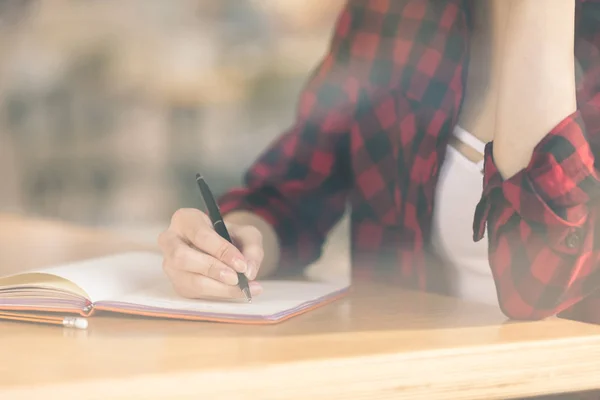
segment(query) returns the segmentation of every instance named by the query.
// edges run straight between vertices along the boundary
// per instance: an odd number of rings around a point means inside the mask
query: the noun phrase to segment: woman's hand
[[[237,272],[244,273],[249,280],[255,280],[263,259],[262,234],[255,227],[247,225],[226,224],[235,246],[218,235],[214,229],[208,216],[199,210],[191,209],[180,209],[174,213],[169,228],[160,235],[158,242],[164,256],[163,269],[172,282],[177,293],[187,298],[242,298],[243,294],[237,285],[238,281]],[[259,295],[263,290],[257,282],[250,281],[249,285],[252,296]]]

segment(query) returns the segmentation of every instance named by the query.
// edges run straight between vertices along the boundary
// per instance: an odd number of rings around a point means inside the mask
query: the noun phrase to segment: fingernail
[[[253,296],[258,295],[259,295],[263,292],[263,288],[258,282],[252,281],[253,282],[249,282],[249,285],[250,291]]]
[[[219,272],[220,277],[220,280],[224,283],[231,285],[234,285],[238,283],[238,280],[237,275],[233,270],[229,269],[224,269]]]
[[[242,273],[246,272],[247,268],[247,265],[245,261],[241,259],[235,259],[234,262],[234,266],[237,271],[241,273]]]
[[[257,272],[257,268],[255,263],[253,261],[249,261],[247,265],[247,269],[245,274],[249,280],[250,279],[253,280],[256,276]]]

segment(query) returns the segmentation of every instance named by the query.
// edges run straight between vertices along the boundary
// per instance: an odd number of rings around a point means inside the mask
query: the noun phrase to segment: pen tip
[[[197,181],[203,179],[202,175],[198,173],[196,175],[196,179]]]
[[[248,303],[250,303],[252,302],[252,298],[249,289],[245,288],[242,291]]]

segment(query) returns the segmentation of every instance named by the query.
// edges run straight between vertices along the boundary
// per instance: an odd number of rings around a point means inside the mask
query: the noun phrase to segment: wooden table
[[[104,315],[92,318],[87,332],[40,325],[0,322],[0,399],[28,399],[261,399],[482,399],[515,398],[541,394],[600,388],[600,327],[557,319],[540,322],[509,322],[495,309],[435,295],[402,291],[389,286],[358,284],[352,294],[346,299],[275,326],[252,326],[126,318]],[[106,233],[62,224],[0,215],[0,268],[14,270],[143,247]]]

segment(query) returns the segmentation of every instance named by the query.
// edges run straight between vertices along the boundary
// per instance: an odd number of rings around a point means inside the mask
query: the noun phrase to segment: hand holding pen
[[[189,298],[219,298],[224,299],[241,298],[250,299],[262,293],[262,288],[258,282],[254,282],[261,264],[263,255],[261,233],[252,227],[227,224],[226,231],[234,245],[216,231],[210,216],[197,209],[180,209],[174,214],[168,229],[159,236],[159,244],[164,256],[164,270],[179,295]],[[249,294],[248,297],[241,291],[247,279]],[[212,197],[202,196],[208,209]],[[219,215],[213,213],[213,218],[219,219]],[[202,180],[197,180],[199,188]]]

